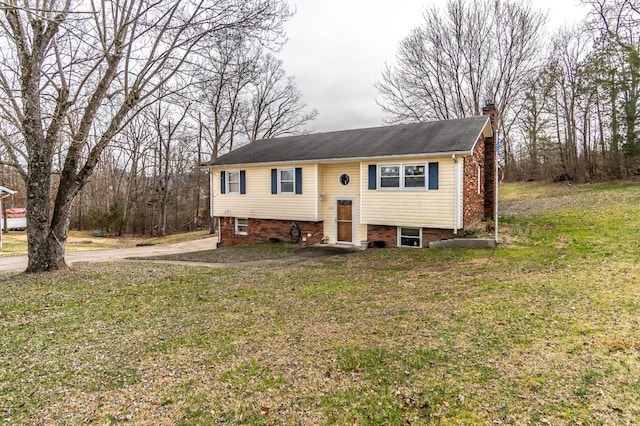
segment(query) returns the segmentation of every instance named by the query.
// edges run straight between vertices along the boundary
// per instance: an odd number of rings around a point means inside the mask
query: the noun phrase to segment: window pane
[[[283,169],[285,170],[280,170],[280,177],[281,181],[293,181],[294,179],[294,173],[293,169]]]
[[[400,188],[400,165],[387,165],[380,167],[380,186],[383,188]]]
[[[424,188],[425,186],[425,178],[424,176],[422,177],[405,177],[405,187],[408,188]]]
[[[420,242],[419,238],[407,237],[401,237],[401,246],[414,247],[418,247],[420,246]]]
[[[419,237],[420,235],[420,229],[414,228],[402,228],[401,231],[401,235],[404,236],[415,237]]]
[[[294,193],[294,169],[279,169],[279,175],[280,193]]]
[[[425,165],[409,165],[404,167],[404,174],[405,178],[404,181],[404,186],[408,188],[425,188]]]
[[[384,177],[399,176],[399,166],[395,165],[393,166],[382,166],[381,169],[381,177]]]
[[[398,188],[399,186],[399,177],[383,177],[382,176],[380,185],[383,187]]]
[[[248,219],[246,218],[236,218],[236,233],[239,234],[247,235],[248,233]]]
[[[408,165],[410,166],[405,166],[405,175],[408,176],[424,176],[425,172],[425,168],[424,165]]]
[[[232,172],[231,171],[227,173],[228,179],[227,186],[228,184],[228,192],[231,193],[239,193],[239,173],[238,171]]]

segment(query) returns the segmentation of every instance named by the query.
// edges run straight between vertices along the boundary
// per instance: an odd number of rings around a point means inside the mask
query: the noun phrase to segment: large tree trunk
[[[29,261],[26,272],[39,272],[66,269],[65,254],[65,247],[70,223],[72,202],[80,187],[80,183],[71,183],[62,176],[58,186],[58,190],[53,212],[51,212],[51,172],[49,168],[36,168],[29,174],[28,185],[29,190],[27,204],[27,228]]]
[[[55,241],[50,231],[50,222],[51,210],[50,206],[51,184],[51,177],[50,168],[46,167],[37,167],[40,162],[38,158],[32,157],[30,163],[35,162],[36,168],[30,164],[30,169],[26,184],[27,188],[27,229],[28,251],[28,263],[27,272],[39,272],[51,269],[56,269],[65,268],[63,257],[61,266],[57,261],[56,265],[52,265],[51,246],[51,240]]]

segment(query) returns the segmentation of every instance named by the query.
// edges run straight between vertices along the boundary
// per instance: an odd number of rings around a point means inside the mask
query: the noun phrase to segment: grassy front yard
[[[502,211],[518,213],[505,219],[500,229],[507,243],[494,250],[369,250],[343,256],[258,267],[223,269],[150,264],[98,264],[56,274],[0,276],[0,418],[7,424],[334,424],[638,424],[640,414],[640,184],[605,184],[570,187],[523,185],[505,186]]]

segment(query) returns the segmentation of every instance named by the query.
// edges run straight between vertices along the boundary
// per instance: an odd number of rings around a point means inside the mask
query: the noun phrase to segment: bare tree
[[[77,2],[70,0],[31,3],[7,0],[0,3],[0,43],[3,47],[0,54],[0,110],[7,122],[0,137],[12,165],[19,169],[26,182],[29,259],[27,272],[36,272],[66,268],[64,257],[72,203],[93,172],[101,154],[132,115],[146,104],[158,90],[180,74],[190,55],[225,35],[231,28],[249,37],[272,41],[281,35],[282,23],[289,13],[286,4],[279,0],[211,0],[196,3],[184,0],[120,0],[96,2]],[[51,190],[55,151],[59,148],[60,178],[56,192]]]
[[[282,62],[273,56],[268,54],[262,57],[256,75],[251,84],[252,91],[249,99],[244,121],[244,128],[249,141],[272,138],[288,134],[300,133],[303,126],[315,119],[318,113],[316,109],[306,112],[306,105],[302,99],[302,94],[295,84],[293,77],[287,76],[282,67]]]
[[[261,50],[244,38],[238,35],[233,35],[228,38],[217,43],[200,57],[196,68],[194,90],[194,98],[198,100],[200,106],[196,118],[202,131],[204,138],[208,143],[211,160],[216,158],[219,152],[232,150],[236,139],[241,130],[241,119],[243,104],[243,98],[247,95],[248,87],[258,75],[258,66]]]
[[[176,160],[175,156],[176,144],[181,126],[190,108],[190,104],[184,105],[172,105],[174,108],[168,108],[165,104],[162,99],[158,99],[153,108],[148,109],[149,122],[153,123],[157,145],[155,150],[156,156],[156,165],[154,169],[157,175],[156,177],[155,190],[158,194],[159,220],[157,225],[158,229],[158,236],[163,237],[167,235],[167,225],[168,205],[170,197],[170,192],[172,187],[176,193],[175,184],[178,180],[171,162]]]
[[[542,33],[547,14],[533,9],[529,4],[511,1],[475,0],[448,0],[444,11],[434,7],[424,12],[424,24],[413,30],[400,44],[395,64],[386,66],[382,73],[381,80],[375,84],[382,98],[378,102],[386,115],[386,122],[393,123],[449,119],[479,114],[484,101],[490,99],[494,101],[501,119],[502,140],[505,145],[509,143],[509,133],[519,110],[519,105],[531,74],[539,65]]]
[[[282,62],[269,53],[264,53],[262,46],[241,36],[231,36],[203,54],[197,67],[194,97],[200,101],[197,119],[205,118],[200,124],[204,139],[208,142],[211,158],[215,158],[219,153],[232,150],[238,145],[256,140],[304,132],[304,126],[313,120],[318,115],[315,109],[308,111],[292,76],[287,76],[282,67]]]

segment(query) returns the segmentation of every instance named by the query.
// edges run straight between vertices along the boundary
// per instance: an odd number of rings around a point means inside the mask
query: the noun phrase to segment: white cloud
[[[315,131],[325,131],[378,126],[382,124],[382,112],[374,101],[378,95],[373,85],[379,77],[386,61],[393,62],[399,42],[415,27],[422,23],[422,12],[428,7],[445,4],[444,0],[419,1],[415,0],[290,0],[290,7],[298,11],[285,26],[288,41],[278,56],[283,60],[285,71],[294,76],[307,104],[318,109],[319,116],[312,126]],[[537,0],[533,6],[550,11],[550,22],[554,27],[566,22],[573,21],[584,15],[584,10],[571,0]]]

